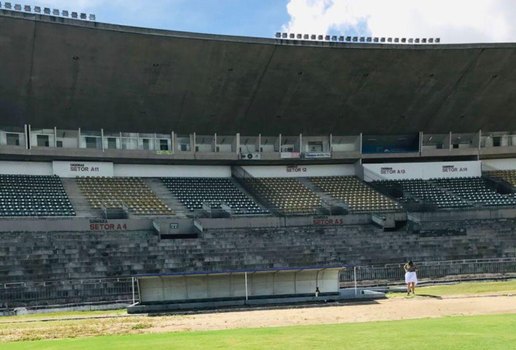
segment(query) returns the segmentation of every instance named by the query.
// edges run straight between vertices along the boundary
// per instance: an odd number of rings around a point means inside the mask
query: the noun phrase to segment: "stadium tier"
[[[487,180],[483,178],[455,178],[451,179],[437,179],[431,180],[439,187],[446,191],[454,194],[466,201],[470,202],[476,205],[491,206],[512,206],[516,205],[516,199],[514,199],[512,195],[506,195],[498,193],[488,186]]]
[[[489,187],[487,180],[482,178],[452,178],[448,179],[437,179],[423,180],[419,179],[409,180],[392,180],[376,181],[372,183],[378,188],[382,188],[388,193],[399,199],[401,203],[408,205],[412,203],[428,204],[440,209],[446,209],[463,208],[483,206],[515,206],[516,202],[512,194],[498,194],[493,188]]]
[[[313,177],[309,179],[322,190],[330,195],[334,198],[344,201],[352,212],[371,212],[401,210],[402,208],[398,203],[374,190],[357,178],[352,176],[344,177]]]
[[[172,215],[175,213],[163,203],[140,178],[114,178],[84,177],[82,178],[77,178],[77,184],[93,209],[110,208],[128,208],[130,212],[136,215]]]
[[[307,267],[378,265],[416,261],[516,258],[516,132],[516,100],[514,96],[516,43],[423,45],[412,43],[313,41],[235,37],[135,28],[0,8],[0,60],[3,74],[0,83],[0,284],[0,300],[13,302],[16,306],[122,300],[114,293],[99,296],[87,289],[88,280],[112,279],[106,290],[121,278],[129,281],[125,291],[140,290],[130,284],[137,275],[261,271],[265,269],[292,269],[301,284]],[[221,286],[214,282],[201,290],[218,293]],[[242,289],[243,276],[234,275],[235,288]],[[77,282],[77,290],[63,283],[67,279]],[[256,272],[248,282],[266,279]],[[253,291],[268,292],[257,282]],[[513,169],[485,173],[486,169]],[[52,299],[43,293],[52,288]]]
[[[510,184],[512,187],[516,187],[516,170],[493,170],[495,171],[490,171],[484,172],[487,176],[503,180]]]
[[[386,188],[387,192],[397,198],[403,204],[415,203],[424,204],[429,204],[439,209],[452,208],[461,208],[470,207],[471,205],[455,195],[444,191],[429,181],[418,179],[413,180],[395,180],[377,181],[373,183],[376,186]]]
[[[309,215],[316,214],[318,209],[322,207],[322,201],[317,195],[297,180],[293,178],[248,178],[244,180],[245,184],[256,197],[261,199],[270,205],[276,211],[284,215]]]
[[[162,178],[163,182],[166,186],[179,200],[190,211],[199,210],[203,208],[203,204],[209,205],[213,208],[221,208],[223,205],[227,205],[235,215],[262,215],[270,213],[259,205],[251,198],[243,192],[228,178]]]
[[[0,216],[74,216],[75,212],[69,200],[59,177],[55,176],[6,175],[0,175]]]

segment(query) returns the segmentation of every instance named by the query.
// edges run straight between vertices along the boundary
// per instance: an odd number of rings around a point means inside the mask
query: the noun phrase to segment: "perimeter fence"
[[[131,303],[133,296],[133,280],[130,276],[121,278],[91,279],[33,282],[0,283],[0,309],[19,307],[36,307],[114,303]],[[516,258],[502,258],[498,259],[485,259],[415,262],[418,267],[418,278],[423,283],[488,279],[503,279],[516,278]],[[388,264],[380,266],[357,266],[347,267],[341,272],[340,279],[341,287],[352,287],[355,283],[355,275],[357,286],[383,286],[404,284],[404,276],[403,263],[399,264]]]
[[[415,262],[418,268],[418,280],[423,283],[488,279],[501,279],[516,278],[516,258],[500,258],[496,259],[473,259],[441,261]],[[403,268],[404,263],[397,264],[389,264],[378,266],[361,266],[349,267],[343,270],[340,276],[341,287],[349,287],[354,285],[356,276],[356,283],[361,286],[380,286],[398,284],[404,284],[404,276],[405,272]]]

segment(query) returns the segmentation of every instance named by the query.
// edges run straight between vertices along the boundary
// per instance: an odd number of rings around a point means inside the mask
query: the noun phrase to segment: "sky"
[[[74,0],[42,0],[38,1],[26,0],[21,4],[45,6],[65,10],[92,13],[96,15],[97,21],[102,22],[181,31],[271,38],[277,32],[363,36],[422,38],[427,37],[440,38],[442,43],[516,42],[516,0]]]

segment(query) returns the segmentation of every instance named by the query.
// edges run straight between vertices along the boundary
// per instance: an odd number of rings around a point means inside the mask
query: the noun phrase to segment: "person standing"
[[[417,278],[417,267],[411,260],[404,265],[405,275],[405,282],[407,286],[407,295],[410,295],[411,291],[414,295],[415,293],[415,287],[418,281]]]

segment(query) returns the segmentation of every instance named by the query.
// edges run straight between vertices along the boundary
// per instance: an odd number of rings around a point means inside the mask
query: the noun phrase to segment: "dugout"
[[[140,300],[127,308],[129,313],[165,312],[170,311],[221,308],[228,307],[271,305],[314,302],[325,302],[339,300],[339,274],[343,267],[308,267],[304,268],[284,268],[261,270],[185,273],[146,275],[133,277],[135,300]]]

